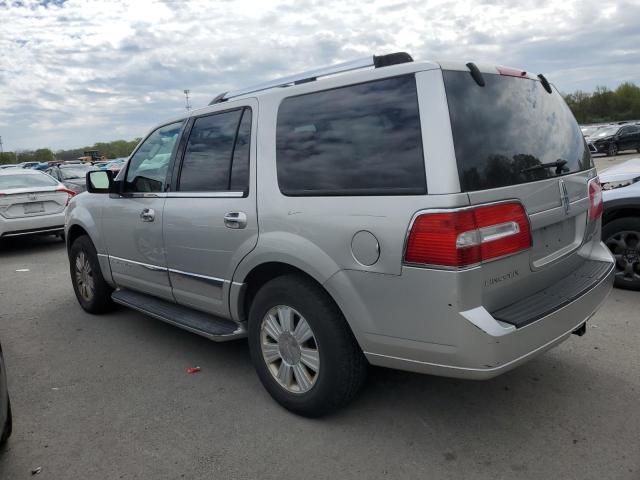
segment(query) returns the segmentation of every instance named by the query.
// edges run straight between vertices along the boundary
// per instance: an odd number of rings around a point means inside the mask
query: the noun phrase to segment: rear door
[[[523,204],[529,219],[532,238],[532,248],[519,254],[483,264],[485,307],[497,308],[529,295],[567,276],[584,262],[578,251],[583,243],[593,238],[593,226],[588,223],[588,181],[595,176],[591,157],[580,130],[571,112],[555,88],[549,94],[538,80],[484,72],[484,86],[479,85],[468,71],[443,70],[443,76],[449,109],[461,191],[467,192],[472,205],[517,200]]]
[[[249,99],[230,109],[201,115],[191,120],[181,163],[176,162],[172,192],[168,193],[164,213],[164,237],[170,281],[176,301],[184,305],[226,317],[229,312],[227,299],[233,273],[240,260],[255,247],[258,235],[255,179],[255,160],[255,127],[257,120],[257,101]]]
[[[107,247],[113,278],[117,285],[163,298],[173,299],[167,271],[162,231],[165,196],[165,190],[170,163],[175,153],[184,122],[176,122],[159,128],[150,134],[133,155],[123,178],[121,194],[108,196],[103,210],[102,231]]]

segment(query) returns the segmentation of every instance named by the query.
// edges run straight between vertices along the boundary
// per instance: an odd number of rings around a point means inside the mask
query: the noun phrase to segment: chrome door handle
[[[140,218],[145,222],[153,222],[155,218],[155,213],[154,209],[146,208],[142,210],[140,214]]]
[[[246,227],[247,223],[247,215],[243,212],[229,212],[224,215],[224,223],[227,228],[237,229],[241,229]]]

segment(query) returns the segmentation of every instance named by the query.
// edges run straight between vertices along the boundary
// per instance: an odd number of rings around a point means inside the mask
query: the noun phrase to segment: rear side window
[[[276,140],[276,154],[278,181],[281,192],[289,196],[350,195],[410,195],[427,193],[415,78],[412,74],[288,98],[283,101],[278,112]]]
[[[560,94],[554,89],[552,94],[547,93],[538,81],[495,74],[483,74],[486,86],[480,87],[467,71],[443,71],[460,182],[462,191],[470,191],[501,187],[544,179],[592,168],[591,157],[578,124]],[[565,162],[561,167],[539,168],[544,164],[559,161]]]
[[[0,191],[4,190],[28,188],[49,187],[57,185],[57,181],[48,175],[44,174],[14,174],[10,175],[0,175]]]
[[[179,191],[202,192],[233,191],[248,191],[248,185],[250,132],[251,124],[251,109],[245,108],[201,117],[196,119],[191,130],[186,147],[179,180]]]

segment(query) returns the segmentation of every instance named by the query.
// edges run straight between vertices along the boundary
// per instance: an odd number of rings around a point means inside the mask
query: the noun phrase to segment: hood
[[[599,174],[599,176],[601,183],[616,182],[621,182],[634,179],[640,176],[640,157],[629,160],[623,163],[606,169]]]
[[[607,141],[613,138],[613,135],[601,136],[597,136],[599,135],[595,134],[590,136],[585,137],[587,141],[593,142],[600,141],[604,140]]]

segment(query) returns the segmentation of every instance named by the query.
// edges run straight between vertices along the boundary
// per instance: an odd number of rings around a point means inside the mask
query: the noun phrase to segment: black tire
[[[7,418],[0,437],[0,446],[4,445],[12,434],[12,414],[11,405],[9,401],[8,406],[8,413]]]
[[[107,283],[102,276],[96,250],[92,242],[88,236],[84,235],[77,238],[73,243],[70,250],[70,274],[75,294],[82,308],[89,313],[96,314],[107,312],[114,308],[114,304],[110,297],[113,290]],[[93,282],[93,288],[89,288],[89,294],[86,295],[82,293],[82,287],[80,278],[76,271],[78,259],[82,254],[87,261],[90,269],[89,275]]]
[[[616,259],[616,275],[614,285],[619,288],[635,290],[640,290],[640,218],[632,217],[622,217],[614,220],[604,225],[602,231],[602,239],[610,250]],[[631,263],[631,267],[627,266]]]
[[[616,156],[618,152],[618,147],[616,143],[614,142],[610,142],[607,151],[607,156]]]
[[[253,364],[263,385],[275,400],[288,410],[306,417],[318,417],[340,408],[350,402],[362,386],[366,377],[367,362],[343,315],[336,304],[320,286],[305,276],[296,274],[290,274],[273,279],[264,285],[257,293],[250,307],[249,320],[249,344]],[[262,321],[270,310],[280,304],[293,308],[305,319],[312,331],[317,348],[320,367],[312,387],[304,393],[292,393],[284,388],[274,377],[262,354]]]

